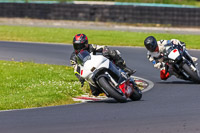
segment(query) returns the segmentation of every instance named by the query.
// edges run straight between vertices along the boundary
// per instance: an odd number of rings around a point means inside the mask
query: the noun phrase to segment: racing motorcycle
[[[163,52],[163,61],[164,61],[166,65],[164,66],[166,67],[165,70],[173,69],[172,70],[173,72],[176,77],[179,78],[186,80],[189,80],[198,83],[200,83],[200,76],[199,71],[197,66],[198,65],[194,63],[190,56],[187,52],[188,51],[184,50],[183,46],[179,45],[175,45],[171,43],[165,45],[165,50]],[[168,72],[167,70],[166,73]]]
[[[77,62],[79,67],[80,67],[80,76],[86,80],[87,81],[92,85],[100,89],[101,89],[101,91],[105,93],[107,97],[111,97],[115,99],[117,101],[122,103],[127,101],[128,99],[129,98],[134,101],[140,100],[142,97],[142,93],[140,89],[137,86],[133,78],[129,77],[123,70],[119,68],[112,62],[107,58],[102,55],[103,54],[97,53],[89,52],[85,50],[81,51],[80,51],[76,58],[77,58]]]

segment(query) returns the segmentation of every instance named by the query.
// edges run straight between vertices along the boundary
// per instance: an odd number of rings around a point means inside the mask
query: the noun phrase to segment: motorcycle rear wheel
[[[123,103],[127,102],[127,99],[125,95],[119,94],[121,93],[117,91],[108,81],[105,77],[100,77],[99,79],[99,83],[102,88],[113,98],[117,101],[121,103]]]
[[[189,76],[191,77],[192,81],[197,82],[195,83],[200,83],[200,78],[196,72],[192,71],[188,65],[186,64],[185,63],[182,67]]]
[[[142,93],[140,89],[139,91],[139,89],[136,85],[134,89],[134,90],[130,97],[129,98],[133,101],[137,101],[141,99],[142,97]]]

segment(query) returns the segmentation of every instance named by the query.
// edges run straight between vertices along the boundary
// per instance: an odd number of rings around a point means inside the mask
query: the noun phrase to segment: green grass
[[[178,39],[186,43],[187,44],[187,48],[199,49],[200,47],[200,43],[199,35],[194,35],[172,34],[150,33],[119,31],[112,31],[94,30],[76,29],[54,28],[33,27],[13,26],[0,26],[0,40],[13,41],[18,41],[39,42],[60,43],[72,44],[72,40],[75,34],[79,33],[83,33],[87,35],[89,39],[89,43],[97,44],[102,45],[123,46],[143,46],[143,42],[146,37],[151,35],[155,36],[158,40],[165,39],[169,39],[169,40],[173,38]]]
[[[0,76],[1,74],[0,83],[0,110],[12,109],[16,109],[36,107],[40,107],[54,105],[69,104],[74,103],[72,97],[83,94],[83,90],[80,89],[80,84],[75,76],[74,76],[72,67],[61,66],[55,65],[42,64],[38,64],[30,62],[26,62],[4,61],[0,61]]]

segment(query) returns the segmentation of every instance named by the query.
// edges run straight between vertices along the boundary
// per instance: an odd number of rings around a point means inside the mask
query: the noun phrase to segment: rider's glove
[[[153,63],[154,66],[156,63],[156,61],[154,60],[150,61]]]
[[[154,67],[160,69],[161,67],[161,63],[160,62],[155,64],[154,63]]]

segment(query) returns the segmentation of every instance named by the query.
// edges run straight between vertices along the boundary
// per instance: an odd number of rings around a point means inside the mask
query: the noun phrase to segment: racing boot
[[[117,66],[123,70],[129,75],[127,76],[130,76],[136,72],[136,70],[133,70],[127,67],[125,62],[120,55],[120,52],[117,50],[113,50],[106,47],[104,50],[104,56],[108,56],[112,58],[110,59],[113,60],[115,62],[116,66]]]
[[[121,57],[116,63],[117,66],[126,72],[128,76],[130,76],[136,72],[136,70],[132,70],[132,69],[126,66],[125,62]]]
[[[126,66],[126,67],[123,68],[123,69],[128,75],[129,76],[133,75],[136,71],[137,70],[133,70]]]
[[[198,58],[191,56],[191,57],[193,61],[193,62],[197,62]]]
[[[190,58],[193,62],[197,62],[198,58],[196,57],[194,57],[189,54],[187,50],[185,50],[185,57],[190,60]]]
[[[94,86],[90,84],[89,84],[91,91],[92,95],[97,96],[99,96],[100,93],[103,93],[103,91],[102,91],[98,88],[97,88]]]

